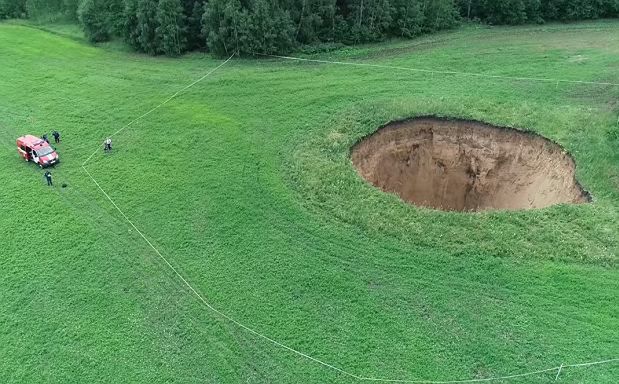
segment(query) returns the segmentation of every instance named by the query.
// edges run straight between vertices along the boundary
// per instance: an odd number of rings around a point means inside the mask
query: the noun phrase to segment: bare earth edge
[[[560,145],[533,132],[497,126],[477,121],[424,116],[388,123],[353,146],[351,150],[351,159],[359,174],[375,186],[386,192],[398,194],[403,200],[420,206],[449,211],[519,210],[542,208],[558,204],[577,204],[591,202],[591,196],[575,178],[575,160]]]

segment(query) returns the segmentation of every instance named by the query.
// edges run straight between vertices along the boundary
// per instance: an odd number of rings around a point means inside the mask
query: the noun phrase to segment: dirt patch
[[[572,158],[557,144],[538,135],[509,128],[497,127],[480,122],[423,117],[404,121],[390,123],[356,145],[352,151],[352,160],[360,175],[377,187],[386,192],[398,194],[404,200],[422,206],[451,211],[516,210],[542,208],[557,204],[566,203],[576,204],[590,202],[590,196],[575,179],[575,164]]]

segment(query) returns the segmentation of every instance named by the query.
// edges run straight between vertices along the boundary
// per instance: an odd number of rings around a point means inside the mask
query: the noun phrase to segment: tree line
[[[463,18],[493,24],[517,24],[619,17],[619,0],[0,0],[0,18],[36,18],[42,15],[56,14],[79,22],[87,38],[93,42],[101,42],[117,37],[122,38],[137,51],[155,55],[162,54],[174,56],[193,50],[208,50],[218,55],[262,53],[287,53],[301,46],[324,46],[373,42],[392,37],[408,38],[457,26]]]
[[[459,11],[462,16],[469,19],[478,19],[484,22],[494,24],[507,24],[514,25],[528,23],[542,23],[546,21],[572,21],[588,19],[608,18],[619,17],[619,0],[458,0]]]

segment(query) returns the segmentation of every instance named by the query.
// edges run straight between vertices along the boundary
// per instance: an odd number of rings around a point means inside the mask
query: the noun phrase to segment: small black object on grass
[[[66,182],[65,184],[64,182],[61,186],[62,188],[66,188],[67,186]]]

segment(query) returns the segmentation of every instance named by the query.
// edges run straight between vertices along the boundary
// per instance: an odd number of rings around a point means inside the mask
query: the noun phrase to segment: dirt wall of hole
[[[538,135],[509,128],[502,128],[479,122],[423,117],[389,124],[363,140],[354,147],[351,155],[353,163],[362,177],[384,191],[397,194],[404,200],[417,205],[449,211],[515,210],[541,208],[564,203],[576,204],[590,202],[589,196],[575,179],[575,164],[571,156],[558,145]]]

